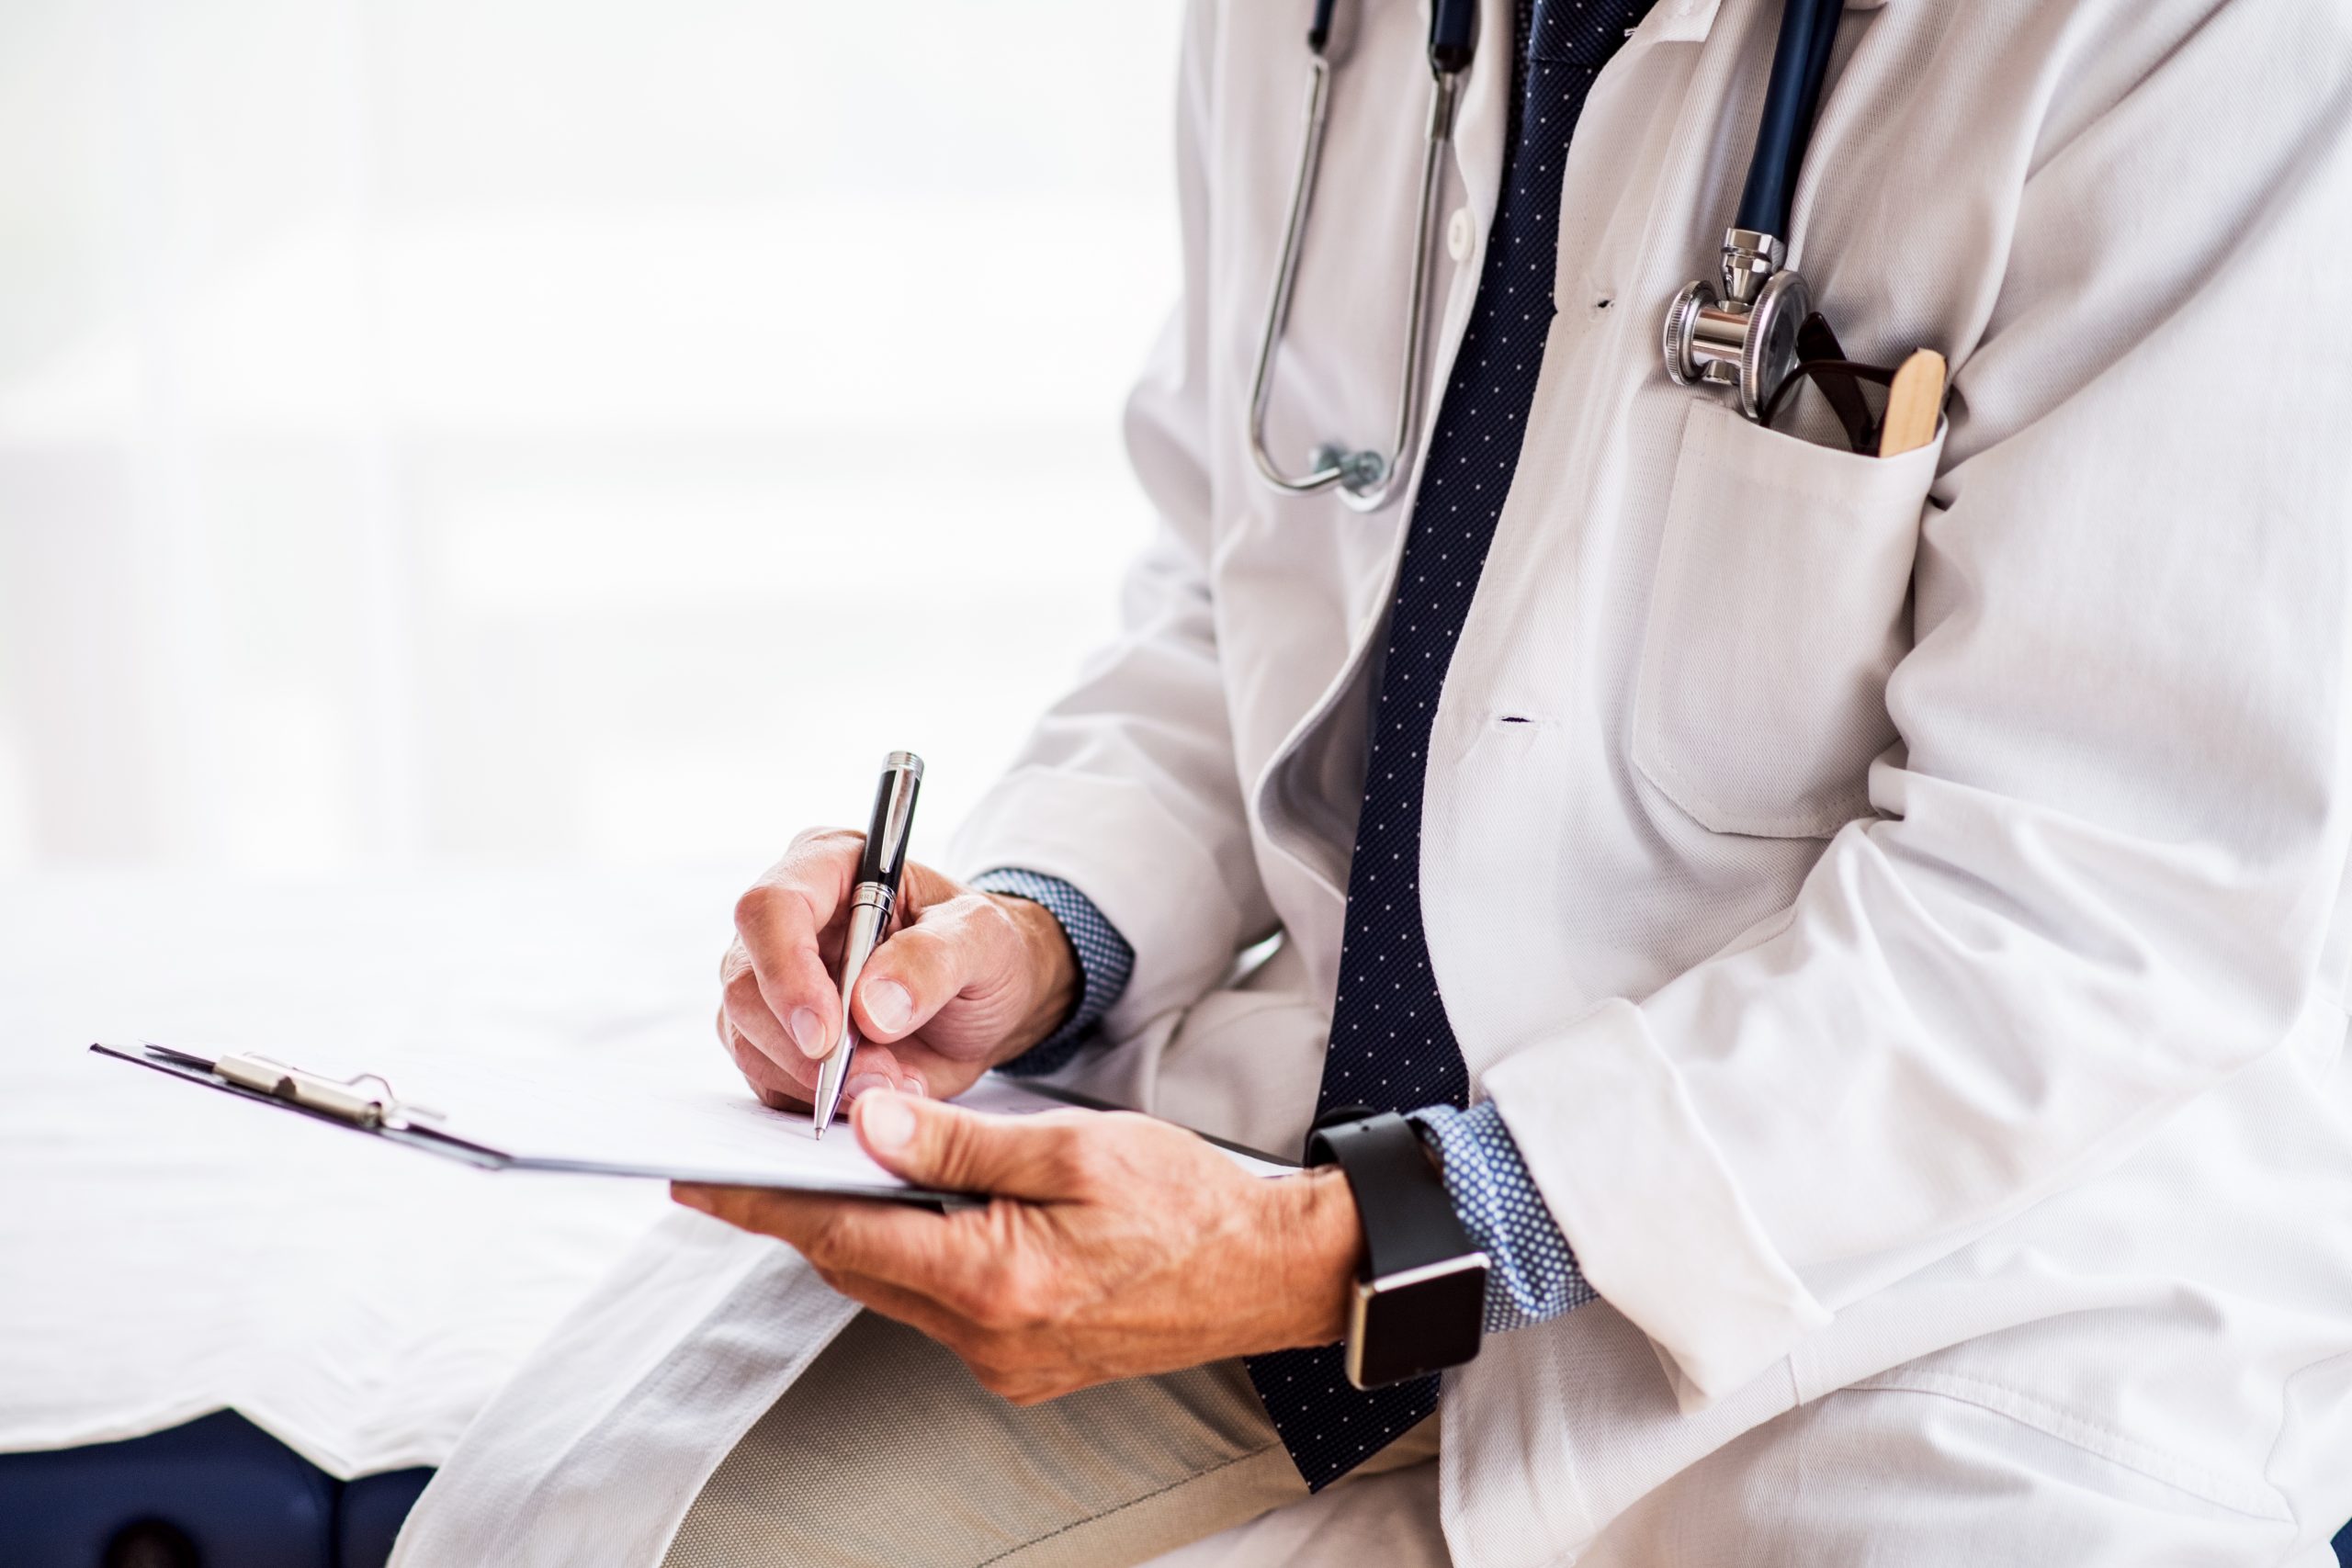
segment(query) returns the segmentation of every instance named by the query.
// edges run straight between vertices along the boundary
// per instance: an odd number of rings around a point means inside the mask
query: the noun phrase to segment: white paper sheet
[[[446,1056],[503,1060],[547,1077],[602,1057],[727,1068],[710,1028],[713,962],[742,868],[707,874],[578,876],[441,874],[294,882],[97,873],[0,879],[0,1452],[128,1438],[231,1406],[338,1477],[442,1461],[491,1392],[673,1205],[660,1182],[496,1176],[85,1053],[89,1040],[153,1038],[199,1047],[229,1043],[294,1061],[340,1050],[360,1059],[423,1040]]]
[[[844,1116],[820,1140],[808,1113],[778,1111],[763,1105],[730,1073],[714,1069],[715,1053],[696,1053],[664,1066],[626,1063],[571,1064],[557,1074],[543,1064],[398,1049],[378,1052],[363,1064],[345,1055],[288,1063],[305,1071],[340,1077],[365,1070],[390,1081],[403,1102],[440,1112],[424,1126],[514,1160],[519,1168],[616,1176],[655,1177],[720,1184],[871,1192],[905,1191],[910,1185],[868,1156]],[[1072,1109],[1069,1101],[990,1074],[956,1100],[971,1110],[1011,1117]],[[1275,1176],[1292,1168],[1238,1151],[1222,1151],[1253,1175]],[[254,1104],[254,1114],[285,1114],[274,1107]]]
[[[727,942],[726,911],[755,868],[723,866],[706,874],[420,874],[317,882],[95,873],[0,880],[0,1452],[127,1438],[232,1406],[338,1477],[442,1461],[491,1393],[659,1218],[678,1213],[660,1182],[488,1173],[86,1053],[91,1039],[152,1039],[194,1049],[243,1048],[344,1075],[382,1063],[401,1092],[448,1110],[475,1067],[543,1086],[607,1070],[741,1095],[740,1079],[711,1033],[712,957]]]

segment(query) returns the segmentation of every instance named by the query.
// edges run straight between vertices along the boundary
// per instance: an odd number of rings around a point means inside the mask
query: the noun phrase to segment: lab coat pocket
[[[1908,592],[1921,515],[1945,437],[1941,427],[1929,446],[1887,460],[1813,444],[1753,424],[1723,403],[1692,401],[1668,502],[1639,670],[1632,739],[1634,761],[1648,780],[1698,822],[1716,832],[1785,838],[1824,837],[1868,811],[1868,764],[1897,738],[1884,705],[1885,680],[1909,643]]]

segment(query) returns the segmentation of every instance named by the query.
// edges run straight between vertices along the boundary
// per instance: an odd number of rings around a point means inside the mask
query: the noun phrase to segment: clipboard
[[[814,1139],[807,1116],[770,1110],[741,1089],[727,1094],[684,1092],[666,1101],[637,1092],[640,1120],[661,1122],[659,1134],[649,1139],[609,1119],[603,1133],[582,1132],[568,1148],[564,1123],[587,1124],[611,1105],[558,1085],[530,1091],[534,1118],[524,1118],[520,1138],[491,1120],[470,1124],[463,1104],[432,1110],[401,1098],[386,1077],[372,1072],[339,1078],[251,1053],[203,1054],[150,1043],[129,1047],[93,1043],[89,1051],[214,1090],[296,1113],[479,1169],[616,1177],[775,1189],[880,1200],[943,1209],[986,1201],[986,1196],[913,1186],[873,1163],[846,1131],[828,1143]],[[957,1103],[1004,1115],[1066,1108],[1113,1109],[1082,1094],[989,1076]],[[1197,1133],[1254,1175],[1280,1176],[1296,1168],[1295,1163]],[[619,1153],[598,1153],[599,1142],[617,1143]]]

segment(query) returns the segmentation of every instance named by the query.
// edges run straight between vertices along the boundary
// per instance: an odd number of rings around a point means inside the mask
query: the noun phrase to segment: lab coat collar
[[[1481,50],[1466,86],[1455,129],[1455,156],[1478,232],[1484,234],[1492,221],[1508,118],[1507,96],[1512,88],[1513,72],[1496,51]],[[1708,36],[1724,0],[1657,0],[1631,38],[1628,47],[1674,41],[1702,41]],[[1510,38],[1514,28],[1513,0],[1482,0],[1481,27],[1486,36]],[[1845,10],[1871,10],[1891,4],[1893,0],[1844,0]],[[1430,0],[1421,0],[1422,22],[1427,23]]]
[[[1651,37],[1659,41],[1695,41],[1707,37],[1722,0],[1660,0],[1643,20],[1642,28],[1651,29]]]
[[[1697,41],[1707,38],[1723,0],[1659,0],[1641,25],[1656,41]],[[1845,10],[1871,10],[1888,5],[1892,0],[1844,0]]]

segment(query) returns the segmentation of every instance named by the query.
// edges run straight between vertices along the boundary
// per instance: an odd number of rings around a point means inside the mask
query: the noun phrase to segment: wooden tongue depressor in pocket
[[[1892,457],[1928,445],[1933,438],[1940,414],[1946,378],[1946,360],[1933,349],[1918,348],[1902,364],[1891,384],[1879,451],[1881,458]]]

